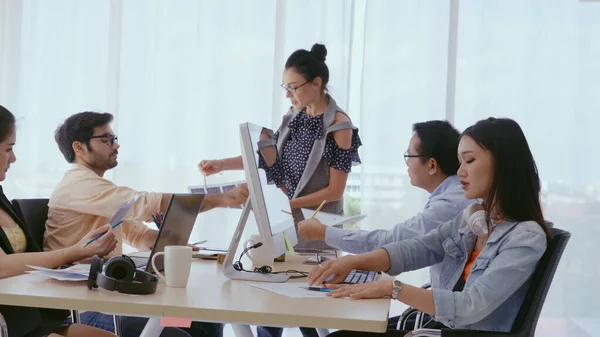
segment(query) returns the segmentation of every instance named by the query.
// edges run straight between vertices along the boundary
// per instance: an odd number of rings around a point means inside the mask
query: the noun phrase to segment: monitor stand
[[[250,198],[248,198],[244,206],[241,216],[227,252],[225,260],[223,264],[223,272],[225,276],[231,279],[278,283],[285,282],[289,279],[289,275],[281,274],[266,274],[251,272],[239,271],[234,269],[233,264],[238,247],[250,212],[252,210]]]

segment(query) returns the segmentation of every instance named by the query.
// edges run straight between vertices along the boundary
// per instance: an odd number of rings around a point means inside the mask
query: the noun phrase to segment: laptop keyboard
[[[374,271],[369,271],[353,269],[342,283],[347,284],[354,284],[367,283],[375,281],[377,278],[378,273]]]
[[[131,257],[135,265],[136,269],[142,268],[146,266],[148,262],[148,258],[140,257]]]

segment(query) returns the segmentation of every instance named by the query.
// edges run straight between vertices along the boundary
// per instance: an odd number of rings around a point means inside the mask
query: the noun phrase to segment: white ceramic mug
[[[165,281],[168,287],[173,287],[186,288],[188,281],[191,267],[192,257],[192,248],[187,246],[165,246],[164,252],[156,252],[152,258],[152,266],[154,271],[159,278]],[[156,256],[164,255],[164,269],[165,275],[162,275],[157,269],[155,263]]]
[[[266,266],[274,267],[274,258],[268,254],[266,249],[262,245],[261,247],[250,249],[246,254],[252,262],[253,266],[257,267]],[[245,241],[243,247],[247,248],[261,241],[260,235],[252,235],[250,239]]]

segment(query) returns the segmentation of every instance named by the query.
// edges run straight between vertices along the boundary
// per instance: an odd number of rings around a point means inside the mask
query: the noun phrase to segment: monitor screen
[[[276,252],[281,254],[282,246],[285,253],[285,243],[279,238],[285,232],[291,245],[295,245],[297,240],[291,208],[287,196],[275,183],[268,181],[266,170],[273,170],[278,163],[274,135],[273,131],[267,128],[249,123],[243,123],[241,127],[242,156],[253,210],[261,236],[266,240],[266,236],[272,236]]]

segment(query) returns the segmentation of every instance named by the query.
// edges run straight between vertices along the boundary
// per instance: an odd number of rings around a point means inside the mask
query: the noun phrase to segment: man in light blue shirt
[[[414,133],[409,143],[408,149],[404,156],[408,169],[408,174],[412,185],[427,190],[431,195],[422,212],[388,230],[383,229],[370,231],[364,230],[346,230],[324,225],[315,219],[306,220],[299,223],[298,228],[298,233],[304,240],[325,240],[327,244],[347,252],[357,254],[373,251],[380,248],[386,244],[416,237],[427,233],[444,223],[453,219],[470,204],[475,201],[466,199],[457,175],[459,164],[457,156],[457,151],[460,134],[449,122],[436,120],[413,124]],[[440,273],[436,268],[432,267],[431,274]]]

